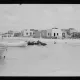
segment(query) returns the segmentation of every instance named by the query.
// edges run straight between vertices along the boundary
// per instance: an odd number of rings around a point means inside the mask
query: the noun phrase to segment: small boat
[[[36,45],[43,45],[44,46],[48,44],[42,42],[38,40],[35,44]]]
[[[25,47],[27,45],[26,42],[22,41],[20,42],[2,42],[3,44],[8,46],[9,47]]]
[[[5,59],[7,48],[7,46],[3,44],[0,44],[0,59],[3,58]]]
[[[31,42],[30,41],[26,44],[30,45],[34,45],[35,44],[33,40],[33,42]]]
[[[44,46],[48,44],[42,42],[38,40],[39,41],[31,41],[33,42],[29,41],[28,42],[27,44],[30,45],[43,45]]]

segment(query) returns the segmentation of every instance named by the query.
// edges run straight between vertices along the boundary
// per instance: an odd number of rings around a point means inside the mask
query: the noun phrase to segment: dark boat
[[[43,45],[44,46],[48,44],[42,42],[38,40],[36,44],[39,45]]]
[[[26,44],[30,45],[34,45],[34,42],[30,42],[30,41]]]
[[[48,45],[45,43],[41,43],[41,45],[46,46],[44,45]]]

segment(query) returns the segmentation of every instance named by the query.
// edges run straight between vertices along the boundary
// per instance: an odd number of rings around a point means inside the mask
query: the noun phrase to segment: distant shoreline
[[[9,40],[13,39],[14,40],[24,40],[29,39],[38,40],[42,39],[43,40],[80,40],[80,39],[67,39],[69,38],[65,39],[67,38],[61,39],[53,39],[41,38],[37,38],[25,37],[11,37],[7,38],[8,37],[4,38],[0,38],[0,40]]]
[[[0,38],[0,41],[28,41],[26,40],[31,41],[38,41],[39,40],[45,42],[54,42],[52,41],[61,42],[80,42],[80,39],[50,39],[38,38],[34,38],[22,37],[12,37],[8,38],[2,38],[4,39]]]

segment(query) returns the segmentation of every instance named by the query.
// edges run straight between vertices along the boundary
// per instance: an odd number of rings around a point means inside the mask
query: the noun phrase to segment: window
[[[25,34],[28,35],[28,33]]]
[[[55,34],[54,32],[54,36],[55,38]]]
[[[57,35],[58,37],[58,32]]]

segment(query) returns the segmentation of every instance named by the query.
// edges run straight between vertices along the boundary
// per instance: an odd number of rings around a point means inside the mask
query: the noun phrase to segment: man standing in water
[[[54,44],[56,44],[56,41],[54,41]]]

